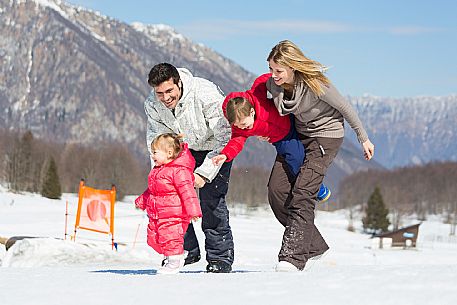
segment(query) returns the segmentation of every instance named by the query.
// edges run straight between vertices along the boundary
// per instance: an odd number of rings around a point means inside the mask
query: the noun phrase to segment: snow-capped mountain
[[[193,42],[166,25],[146,25],[138,23],[128,24],[93,11],[57,0],[0,0],[0,118],[0,127],[23,131],[29,128],[37,137],[62,142],[75,142],[91,144],[103,141],[115,141],[126,144],[139,155],[146,155],[145,130],[146,120],[142,104],[150,90],[146,81],[149,70],[154,64],[167,61],[175,65],[189,68],[194,74],[211,80],[220,86],[224,92],[239,91],[248,88],[255,76],[232,61],[204,46]],[[376,145],[376,160],[387,167],[428,161],[434,159],[456,159],[456,143],[454,134],[456,113],[456,95],[450,97],[394,99],[367,97],[349,98],[357,109],[371,138]],[[339,179],[348,174],[371,167],[381,167],[377,162],[364,162],[359,144],[346,140],[327,177],[335,181],[328,184],[337,185]],[[269,168],[274,156],[274,149],[267,144],[252,140],[237,160],[238,166],[257,166]],[[347,127],[349,137],[353,139],[353,132]]]
[[[392,98],[368,96],[348,98],[357,110],[372,140],[376,146],[376,160],[388,168],[417,164],[423,164],[431,161],[444,160],[457,161],[457,94],[439,97],[422,96],[405,98]],[[347,135],[354,139],[354,134],[348,131]]]
[[[23,130],[30,129],[37,136],[63,142],[71,141],[85,143],[92,143],[105,140],[114,140],[127,144],[139,153],[145,151],[145,119],[143,103],[150,90],[147,81],[148,72],[154,64],[166,61],[176,65],[188,67],[195,75],[211,79],[226,92],[247,88],[255,76],[208,48],[194,43],[166,26],[147,26],[138,24],[130,25],[83,8],[73,6],[57,0],[0,0],[0,105],[2,109],[0,117],[0,127]]]

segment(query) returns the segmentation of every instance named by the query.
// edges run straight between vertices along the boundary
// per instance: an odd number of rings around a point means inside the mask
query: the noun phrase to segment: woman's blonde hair
[[[226,111],[227,119],[230,125],[231,125],[237,121],[242,119],[250,115],[252,109],[254,108],[252,104],[246,99],[242,97],[235,97],[228,100],[226,107]]]
[[[283,40],[273,47],[267,59],[268,63],[271,60],[277,64],[289,67],[295,70],[295,82],[300,81],[305,82],[312,91],[318,96],[324,95],[324,91],[321,85],[328,85],[330,82],[328,78],[322,73],[327,69],[327,67],[316,61],[307,58],[299,48],[295,44],[288,40]]]
[[[178,135],[174,133],[163,133],[165,134],[161,134],[154,139],[151,144],[151,148],[153,151],[158,149],[163,151],[172,150],[173,154],[171,158],[176,159],[181,151],[182,151],[181,141],[182,139],[182,135]]]

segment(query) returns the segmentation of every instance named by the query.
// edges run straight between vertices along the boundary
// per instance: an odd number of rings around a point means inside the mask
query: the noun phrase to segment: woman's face
[[[272,74],[272,77],[276,85],[280,86],[286,84],[293,85],[294,83],[294,71],[292,68],[285,66],[280,65],[276,63],[271,59],[269,62],[269,69]]]

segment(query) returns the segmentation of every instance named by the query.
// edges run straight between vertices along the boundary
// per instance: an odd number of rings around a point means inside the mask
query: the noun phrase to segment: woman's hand
[[[227,160],[227,156],[223,154],[221,154],[216,156],[212,158],[211,157],[212,163],[216,166],[217,166],[221,164]]]
[[[364,152],[364,156],[366,160],[370,160],[373,157],[374,153],[374,146],[369,139],[362,143],[363,150]]]

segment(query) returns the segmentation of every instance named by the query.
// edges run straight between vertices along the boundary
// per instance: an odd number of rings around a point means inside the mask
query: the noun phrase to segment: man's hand
[[[195,173],[194,174],[195,181],[194,186],[196,188],[202,188],[205,184],[206,183],[204,179],[199,175]]]
[[[212,158],[211,159],[213,163],[213,164],[217,166],[221,164],[227,160],[227,156],[223,154],[219,154],[221,155],[218,155]]]

